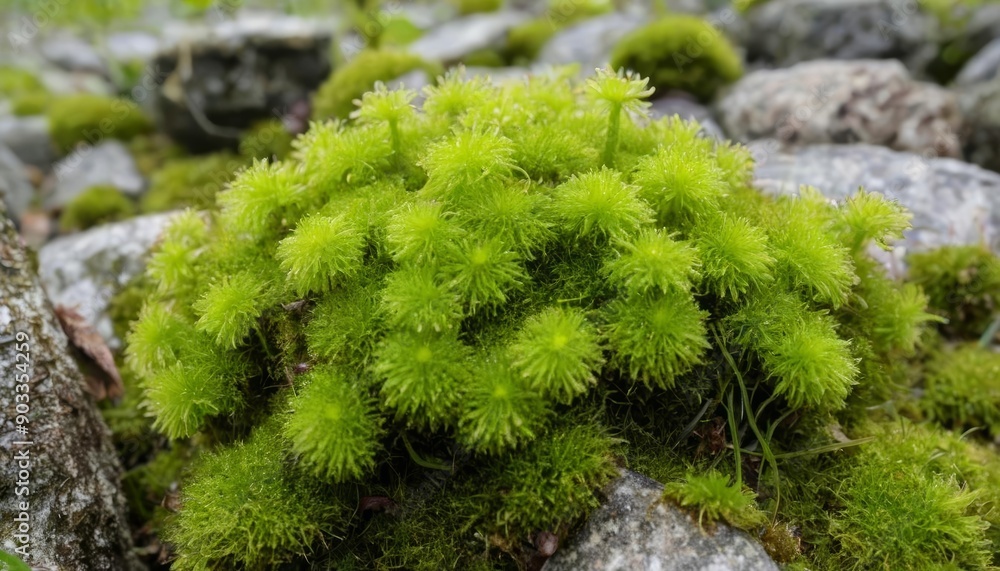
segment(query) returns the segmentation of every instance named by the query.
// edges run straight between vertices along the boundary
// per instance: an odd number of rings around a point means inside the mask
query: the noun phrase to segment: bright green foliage
[[[967,345],[952,351],[941,351],[928,365],[928,369],[924,382],[924,393],[920,403],[930,418],[946,426],[958,429],[985,427],[992,434],[1000,433],[1000,353],[973,345]]]
[[[285,158],[291,153],[293,137],[280,119],[273,119],[257,123],[246,132],[240,140],[239,149],[239,154],[248,161],[255,159],[279,160]]]
[[[169,160],[154,172],[151,177],[149,190],[142,196],[141,205],[142,211],[147,213],[160,212],[186,207],[205,208],[213,204],[217,193],[223,190],[238,171],[247,165],[245,161],[231,154],[223,152],[204,156],[176,158]]]
[[[118,189],[110,186],[97,186],[86,190],[74,198],[64,209],[60,217],[60,228],[64,231],[84,230],[98,225],[125,219],[135,215],[136,205]]]
[[[336,70],[328,80],[320,87],[313,100],[313,117],[317,119],[336,118],[346,119],[354,109],[354,101],[361,98],[364,93],[372,89],[378,81],[390,81],[414,70],[422,69],[432,78],[441,72],[440,68],[414,55],[390,50],[367,50],[360,53],[346,65]]]
[[[48,91],[38,78],[28,70],[16,67],[0,66],[0,98],[7,99],[11,102],[11,109],[14,114],[22,116],[44,114],[54,97]]]
[[[947,246],[931,251],[912,254],[909,258],[909,279],[923,288],[929,297],[931,309],[949,321],[941,328],[947,332],[965,338],[978,338],[986,329],[1000,308],[1000,258],[982,246]]]
[[[61,152],[69,152],[79,143],[97,144],[106,139],[116,139],[127,141],[152,129],[152,122],[134,103],[121,99],[114,99],[96,95],[82,94],[55,99],[48,108],[49,129],[52,139]]]
[[[693,16],[671,15],[626,35],[613,50],[611,57],[612,67],[629,69],[649,78],[652,86],[663,91],[674,89],[684,90],[704,100],[709,100],[718,88],[739,78],[742,74],[742,63],[730,42],[708,22]]]
[[[664,487],[663,495],[664,499],[675,502],[681,506],[697,511],[699,525],[710,524],[719,521],[724,521],[732,526],[747,529],[763,524],[766,518],[756,505],[754,493],[738,484],[731,485],[729,477],[716,472],[710,472],[703,474],[689,474],[685,481],[669,483]]]
[[[742,459],[762,453],[761,497],[775,498],[784,463],[830,449],[827,429],[836,411],[859,415],[892,385],[888,364],[913,347],[927,316],[919,290],[889,281],[867,256],[868,245],[892,240],[906,220],[896,207],[873,194],[839,206],[808,190],[797,197],[767,198],[752,188],[747,149],[701,138],[696,123],[643,117],[646,80],[607,71],[579,86],[563,71],[497,86],[453,72],[425,90],[422,108],[411,107],[414,93],[377,88],[359,98],[354,119],[315,123],[284,161],[258,161],[237,175],[207,216],[187,211],[169,228],[147,266],[153,292],[128,338],[127,362],[142,377],[145,404],[159,429],[174,439],[194,435],[217,451],[186,485],[192,494],[173,525],[180,559],[220,567],[263,567],[285,559],[330,566],[488,569],[525,559],[532,534],[548,530],[563,537],[596,502],[594,490],[614,474],[613,434],[663,474],[681,475],[698,460],[738,476],[692,479],[688,492],[708,516],[743,523],[755,500],[742,491]],[[318,498],[341,492],[364,505],[337,530],[303,498],[289,492],[305,473]],[[262,507],[276,490],[289,493],[287,507],[258,515],[229,504],[239,495]],[[259,483],[240,467],[274,423]],[[246,518],[229,533],[203,523],[219,505]]]
[[[504,0],[455,0],[458,8],[459,14],[465,15],[477,13],[494,12],[500,9]]]

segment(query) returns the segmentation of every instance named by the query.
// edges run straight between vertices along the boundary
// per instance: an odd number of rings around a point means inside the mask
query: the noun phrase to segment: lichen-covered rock
[[[933,17],[920,11],[917,2],[900,2],[896,0],[772,0],[751,11],[748,17],[750,30],[747,47],[749,60],[758,60],[777,67],[784,67],[804,61],[820,59],[901,59],[912,70],[923,70],[936,54],[933,39],[939,35],[937,22]]]
[[[168,213],[135,218],[122,222],[98,227],[87,231],[58,238],[45,245],[39,252],[39,273],[41,280],[54,304],[75,308],[102,336],[111,348],[117,348],[122,344],[115,336],[108,309],[111,298],[134,277],[144,270],[146,254],[156,241],[172,215]]]
[[[130,196],[138,196],[145,187],[145,182],[133,158],[126,147],[120,141],[106,140],[94,146],[82,146],[54,166],[55,182],[54,188],[45,198],[45,208],[50,209],[58,209],[63,207],[88,188],[99,186],[111,186]]]
[[[330,73],[331,27],[318,19],[308,20],[302,18],[264,13],[252,13],[212,25],[189,25],[171,28],[164,33],[164,44],[152,65],[161,86],[154,101],[164,130],[180,143],[192,150],[202,151],[237,147],[240,131],[261,120],[287,113],[307,97]]]
[[[491,13],[472,14],[451,21],[429,31],[409,46],[408,50],[426,60],[437,61],[447,64],[455,63],[467,55],[478,50],[501,47],[510,29],[526,21],[531,17],[529,13],[514,11],[502,11]]]
[[[898,150],[954,157],[962,155],[957,136],[961,126],[961,116],[955,94],[935,85],[913,81],[899,62],[871,60],[846,61],[823,60],[801,63],[786,69],[757,71],[749,74],[730,88],[716,106],[722,126],[732,138],[743,141],[772,137],[788,147],[822,143],[867,143],[886,146]]]
[[[626,35],[649,21],[647,17],[634,13],[615,12],[592,18],[566,28],[555,35],[545,45],[538,57],[538,64],[556,66],[560,65],[579,64],[581,72],[587,74],[592,73],[594,69],[603,67],[609,63],[613,47]]]
[[[795,193],[801,185],[811,185],[822,189],[825,195],[835,199],[841,199],[857,191],[860,186],[895,199],[913,213],[912,229],[905,232],[905,238],[892,253],[900,261],[907,251],[924,250],[947,244],[989,244],[996,248],[1000,247],[1000,175],[961,161],[947,158],[925,158],[919,155],[892,151],[886,148],[867,145],[819,145],[802,148],[793,154],[766,152],[761,148],[750,147],[758,157],[755,179],[759,188],[774,193]]]
[[[121,471],[109,433],[85,388],[83,377],[68,352],[68,343],[39,282],[30,259],[0,203],[0,371],[0,410],[5,411],[1,417],[0,449],[7,460],[0,471],[0,548],[11,553],[23,547],[19,555],[34,569],[72,570],[93,569],[131,570],[144,568],[133,553],[124,497],[118,485]],[[26,422],[18,425],[15,404],[22,403]],[[19,519],[26,519],[27,533],[22,535]],[[28,394],[28,403],[15,398],[21,394]]]
[[[9,214],[14,220],[18,220],[21,214],[29,207],[33,194],[33,189],[25,174],[24,166],[13,152],[0,143],[0,200],[8,204]]]
[[[713,531],[703,531],[689,514],[662,500],[662,485],[642,475],[627,471],[606,488],[607,501],[592,514],[580,533],[566,545],[559,548],[543,567],[543,571],[628,571],[639,570],[704,571],[777,571],[778,567],[769,557],[762,546],[745,533],[719,523]]]
[[[965,158],[969,161],[995,171],[1000,171],[1000,77],[990,81],[961,87],[957,92],[965,121],[962,133],[962,141]]]

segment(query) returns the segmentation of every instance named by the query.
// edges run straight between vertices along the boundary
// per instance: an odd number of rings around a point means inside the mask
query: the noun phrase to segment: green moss
[[[756,495],[751,491],[741,487],[739,483],[731,484],[729,477],[718,473],[709,472],[705,474],[691,474],[682,482],[671,482],[666,485],[663,492],[663,499],[677,503],[680,507],[689,508],[696,513],[699,526],[723,521],[733,526],[745,529],[752,529],[763,524],[766,519],[763,513],[758,509],[754,500]]]
[[[1000,432],[1000,354],[974,345],[967,345],[951,351],[942,351],[929,363],[924,385],[924,393],[919,403],[930,418],[946,426],[960,430],[976,427],[986,427],[992,435]]]
[[[99,225],[122,220],[135,215],[136,211],[135,203],[115,187],[105,186],[98,186],[89,188],[77,196],[65,206],[60,218],[60,227],[62,231],[67,232],[83,230]]]
[[[95,144],[106,139],[116,139],[127,141],[138,135],[151,131],[153,126],[151,120],[132,102],[122,99],[109,98],[96,95],[82,94],[57,98],[48,107],[49,130],[54,142],[61,151],[69,152],[79,143]]]
[[[468,54],[463,58],[463,63],[468,66],[477,67],[504,67],[507,63],[506,59],[499,51],[492,49],[481,49]]]
[[[287,130],[281,120],[274,119],[257,123],[243,135],[239,147],[239,154],[247,160],[260,159],[276,160],[285,158],[291,153],[293,136]]]
[[[742,63],[729,41],[708,22],[692,16],[669,16],[631,33],[623,38],[612,52],[611,61],[614,68],[627,68],[650,78],[650,85],[663,92],[675,89],[686,91],[703,100],[709,100],[718,88],[739,78],[742,74]]]
[[[148,191],[142,197],[140,207],[143,213],[163,212],[188,206],[204,208],[212,204],[216,196],[233,178],[238,171],[246,166],[247,162],[241,158],[225,152],[210,155],[178,158],[166,161],[160,169],[153,174]]]
[[[371,90],[378,81],[390,81],[414,70],[424,70],[431,78],[442,72],[439,66],[426,62],[417,56],[401,52],[386,50],[364,50],[344,66],[336,70],[333,74],[319,89],[313,99],[313,118],[318,119],[336,118],[346,119],[355,108],[354,100],[360,99],[365,92]]]
[[[465,15],[498,11],[503,6],[503,0],[453,0],[457,6],[460,15]]]
[[[152,133],[134,137],[128,144],[129,152],[133,157],[139,170],[145,177],[150,178],[170,160],[184,157],[187,153],[183,148],[175,143],[163,134]]]
[[[44,114],[53,97],[39,80],[28,70],[15,67],[0,66],[0,97],[10,100],[13,113],[22,116]]]
[[[941,327],[944,332],[963,338],[978,338],[989,326],[1000,306],[1000,259],[986,248],[981,246],[946,246],[933,251],[912,254],[908,259],[909,266],[909,279],[923,288],[929,297],[931,308],[939,315],[947,319],[948,323]]]

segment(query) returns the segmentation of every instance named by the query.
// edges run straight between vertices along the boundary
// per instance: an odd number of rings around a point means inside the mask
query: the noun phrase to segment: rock
[[[786,67],[799,62],[820,59],[900,59],[913,71],[922,72],[936,55],[936,40],[941,34],[935,18],[920,10],[918,3],[895,0],[772,0],[752,10],[748,16],[750,31],[747,37],[748,59],[777,67]]]
[[[85,380],[69,352],[68,341],[57,320],[34,271],[32,259],[21,245],[16,232],[0,202],[0,371],[0,407],[3,411],[0,449],[5,459],[0,488],[0,549],[12,553],[30,541],[26,562],[32,569],[111,569],[127,571],[144,569],[134,553],[128,521],[126,500],[120,488],[121,468],[109,433],[96,406],[85,390]],[[28,423],[18,425],[15,404],[29,409],[23,413]],[[26,534],[22,535],[17,518],[28,518]],[[28,394],[28,403],[14,398],[17,394]],[[19,480],[31,483],[14,488]],[[27,432],[17,432],[19,425]]]
[[[115,336],[110,318],[107,313],[110,299],[134,277],[145,270],[146,255],[170,220],[172,213],[138,217],[117,223],[100,226],[87,231],[68,235],[52,240],[39,251],[39,276],[53,303],[75,308],[102,336],[112,349],[120,348],[122,342]]]
[[[609,64],[611,51],[620,39],[632,31],[649,22],[649,18],[640,14],[614,12],[589,19],[561,30],[546,43],[537,60],[539,65],[555,66],[579,64],[581,73],[590,74],[594,69],[603,67]]]
[[[430,61],[439,61],[445,64],[454,64],[467,55],[477,50],[501,47],[510,29],[530,19],[530,14],[516,11],[499,11],[501,12],[473,14],[459,18],[443,24],[431,30],[408,46],[408,51]]]
[[[950,23],[944,27],[944,37],[940,43],[944,47],[934,64],[941,79],[947,81],[960,72],[963,63],[968,64],[968,60],[985,49],[987,45],[1000,37],[1000,4],[988,2],[976,7],[970,5],[974,3],[956,2],[951,4]]]
[[[958,134],[961,127],[961,117],[956,96],[939,86],[913,81],[899,62],[872,60],[845,61],[822,60],[798,64],[787,69],[754,71],[728,89],[725,95],[716,105],[722,127],[732,138],[744,141],[773,137],[789,147],[819,143],[868,143],[888,146],[894,149],[954,157],[961,156]]]
[[[652,118],[677,115],[686,120],[694,120],[699,122],[705,135],[720,140],[725,138],[723,131],[716,122],[710,110],[696,102],[686,98],[669,96],[653,100],[649,113]]]
[[[988,44],[967,62],[955,79],[955,85],[966,86],[991,80],[1000,76],[1000,36]]]
[[[42,41],[39,47],[40,54],[50,62],[67,71],[74,72],[82,71],[108,75],[108,69],[103,57],[87,42],[77,37],[60,34]]]
[[[49,126],[47,118],[43,116],[32,116],[26,117],[8,116],[0,118],[0,144],[8,147],[23,163],[35,166],[44,171],[49,170],[56,159],[55,148],[49,133]]]
[[[905,239],[892,253],[899,262],[907,251],[927,249],[949,244],[988,244],[1000,250],[1000,175],[961,161],[947,158],[929,158],[870,145],[821,145],[806,147],[789,154],[750,145],[758,161],[755,176],[756,186],[770,193],[795,193],[801,185],[813,185],[830,198],[843,199],[862,186],[897,200],[913,213],[913,228],[905,233]]]
[[[68,71],[61,69],[48,67],[40,70],[38,74],[39,79],[49,92],[59,95],[66,95],[82,93],[110,96],[116,95],[116,89],[104,76],[96,72]]]
[[[4,145],[0,144],[0,199],[8,205],[7,211],[13,220],[19,220],[21,215],[28,209],[34,194],[34,190],[27,178],[24,166],[15,154]]]
[[[173,138],[191,150],[202,151],[236,147],[241,132],[260,120],[279,116],[305,101],[330,73],[331,27],[328,22],[266,13],[250,13],[234,19],[210,24],[170,26],[164,33],[164,46],[153,62],[158,88],[154,103],[162,127]]]
[[[113,32],[106,37],[105,44],[109,57],[116,62],[132,62],[136,61],[145,62],[151,61],[159,51],[160,41],[158,37],[149,33],[138,31]]]
[[[701,530],[691,516],[670,504],[661,501],[662,485],[642,475],[627,471],[605,489],[607,501],[592,514],[580,533],[566,545],[559,548],[543,567],[543,571],[629,571],[638,570],[705,571],[777,571],[778,567],[768,556],[762,546],[745,533],[720,524],[712,534]]]
[[[965,86],[958,90],[959,101],[965,120],[961,138],[966,159],[985,168],[1000,172],[1000,76],[992,81]]]
[[[93,146],[81,146],[54,166],[55,182],[54,189],[46,195],[44,203],[47,209],[60,209],[82,192],[94,186],[103,185],[112,186],[131,196],[138,196],[145,187],[145,181],[140,173],[133,157],[121,142],[114,140],[106,140]]]

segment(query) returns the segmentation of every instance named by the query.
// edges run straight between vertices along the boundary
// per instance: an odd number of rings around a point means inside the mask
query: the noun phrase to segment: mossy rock
[[[947,246],[931,251],[912,254],[907,259],[909,266],[909,279],[923,288],[929,296],[931,309],[947,320],[940,328],[950,335],[966,339],[978,339],[986,330],[1000,309],[1000,259],[985,246],[972,245],[968,246]]]
[[[680,90],[690,93],[704,101],[710,100],[719,88],[740,78],[743,72],[741,59],[727,38],[707,21],[691,16],[674,15],[666,17],[628,34],[616,46],[611,55],[611,64],[614,69],[624,68],[650,78],[650,84],[659,91]]]
[[[419,69],[423,70],[431,77],[435,77],[443,71],[440,65],[430,63],[417,56],[400,51],[386,50],[364,50],[344,66],[336,70],[333,74],[319,89],[313,99],[313,119],[346,119],[355,108],[354,101],[373,88],[376,82],[393,80],[409,72]]]
[[[185,157],[169,160],[157,171],[152,175],[149,188],[140,201],[140,208],[143,213],[162,212],[185,207],[205,208],[213,204],[216,194],[226,187],[238,171],[249,163],[248,159],[226,152],[208,155]]]
[[[51,137],[61,152],[69,152],[79,143],[95,144],[107,138],[128,141],[138,135],[149,132],[154,128],[151,120],[133,103],[126,100],[87,94],[59,97],[50,103],[48,110],[49,125]]]
[[[123,220],[136,215],[136,206],[133,200],[123,194],[119,189],[109,186],[96,186],[86,190],[74,198],[63,210],[59,221],[61,230],[67,232],[85,230],[98,225]]]

